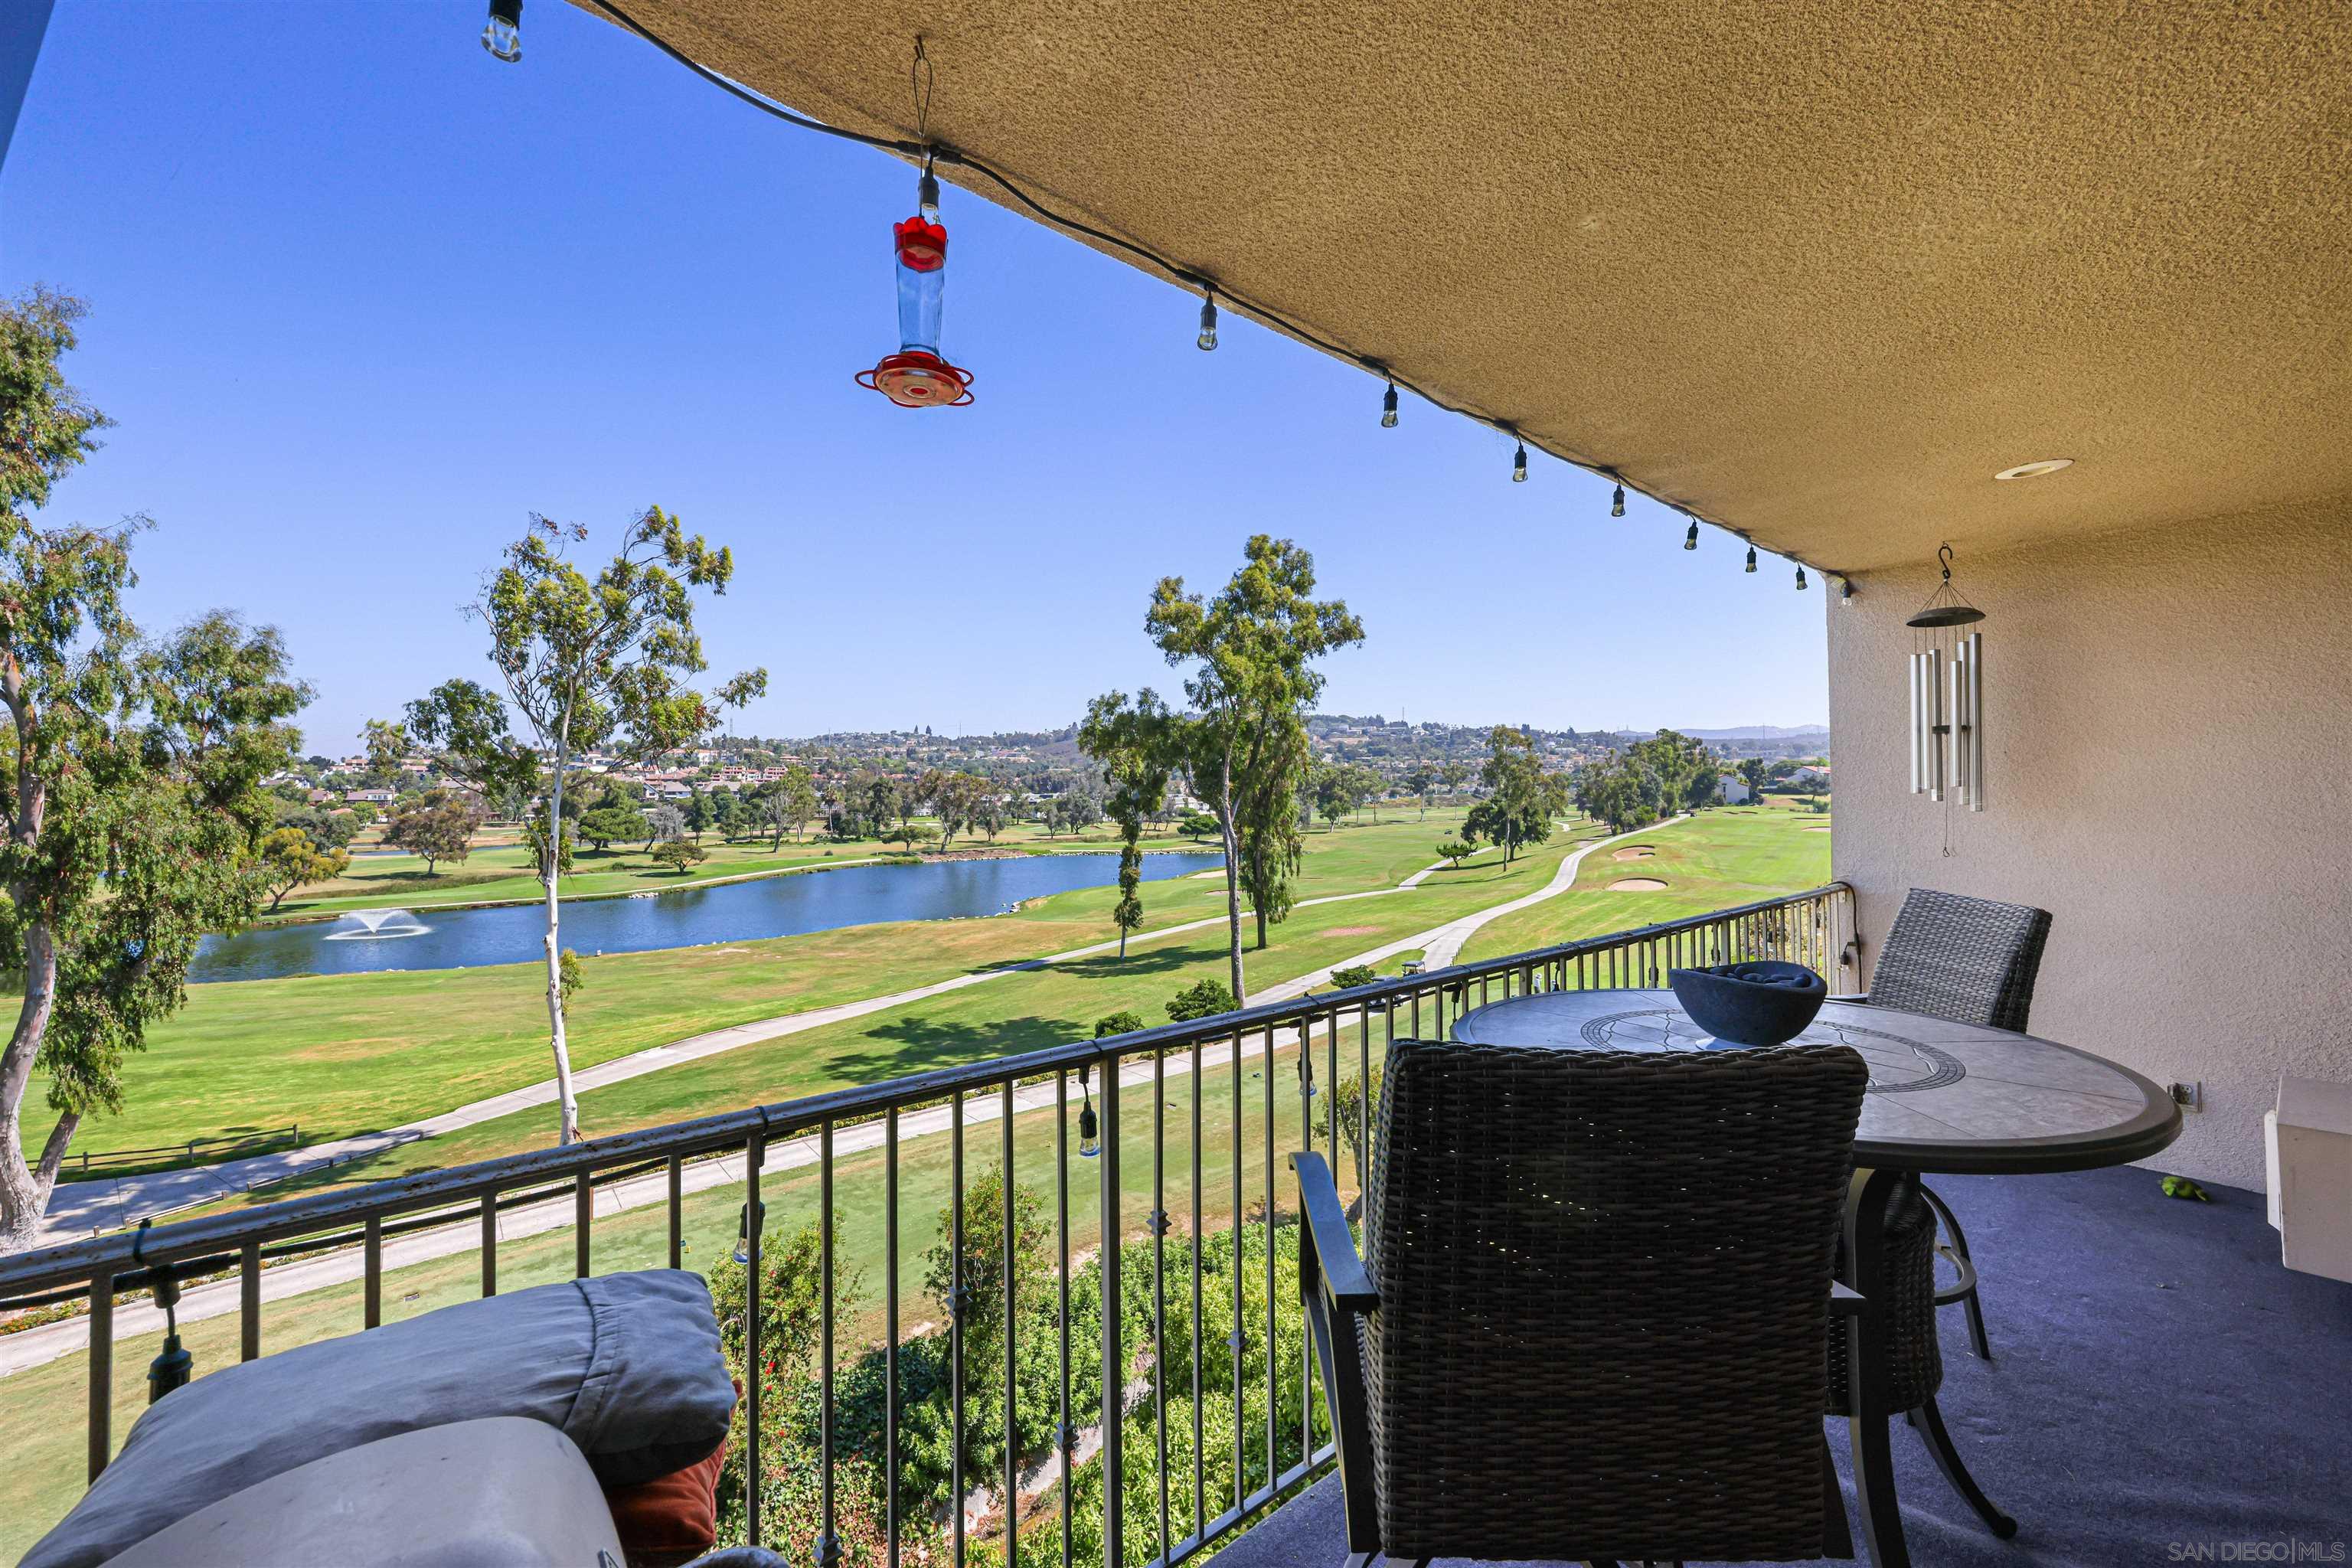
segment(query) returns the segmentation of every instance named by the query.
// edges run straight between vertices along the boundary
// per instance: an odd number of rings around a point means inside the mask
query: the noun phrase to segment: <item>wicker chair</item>
[[[1848,1047],[1811,1046],[1718,1053],[1642,1054],[1398,1041],[1387,1059],[1361,1260],[1328,1165],[1312,1152],[1291,1157],[1302,1192],[1301,1289],[1339,1458],[1351,1567],[1448,1558],[1790,1560],[1852,1555],[1852,1540],[1821,1425],[1831,1321],[1869,1310],[1831,1274],[1867,1066]]]
[[[1871,993],[1853,1000],[1968,1023],[2022,1032],[2028,1027],[2035,981],[2051,927],[2052,915],[2036,908],[1915,888],[1909,892],[1874,967]],[[1933,1248],[1955,1268],[1956,1281],[1936,1292],[1936,1306],[1963,1305],[1974,1352],[1980,1359],[1991,1359],[1979,1294],[1979,1276],[1957,1217],[1940,1196],[1920,1183],[1917,1191],[1941,1225],[1946,1240]],[[1890,1320],[1888,1332],[1900,1352],[1905,1335],[1899,1320]]]

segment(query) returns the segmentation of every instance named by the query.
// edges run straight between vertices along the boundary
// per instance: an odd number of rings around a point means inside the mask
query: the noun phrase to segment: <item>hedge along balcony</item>
[[[1322,1148],[1360,1191],[1377,1039],[1443,1035],[1463,1009],[1530,991],[1663,984],[1670,966],[1770,957],[1811,963],[1842,989],[1855,986],[1852,890],[1835,883],[1804,894],[1370,985],[174,1224],[0,1259],[0,1298],[89,1300],[87,1468],[94,1478],[112,1452],[116,1332],[161,1332],[153,1308],[115,1311],[120,1293],[234,1270],[236,1279],[190,1291],[183,1320],[236,1310],[244,1360],[262,1354],[264,1259],[359,1248],[360,1329],[383,1321],[386,1246],[432,1258],[476,1251],[482,1294],[499,1289],[501,1231],[571,1230],[572,1274],[593,1272],[601,1223],[607,1266],[686,1265],[689,1212],[698,1235],[734,1237],[739,1205],[768,1219],[740,1242],[753,1294],[763,1288],[762,1243],[793,1205],[814,1229],[815,1349],[805,1391],[745,1377],[741,1475],[770,1480],[725,1499],[747,1541],[777,1540],[775,1510],[791,1509],[787,1546],[822,1563],[847,1522],[897,1563],[902,1545],[939,1537],[954,1562],[1001,1558],[1005,1531],[1051,1500],[1064,1563],[1181,1562],[1213,1545],[1329,1461],[1294,1295],[1276,1287],[1284,1250],[1276,1168],[1290,1149]],[[936,1214],[954,1279],[936,1336],[911,1330],[907,1260]],[[1050,1303],[1019,1301],[1024,1176],[1052,1164],[1035,1224],[1051,1227]],[[966,1233],[992,1120],[998,1183],[988,1216],[1002,1247],[983,1313]],[[948,1460],[913,1459],[910,1375],[945,1369]],[[761,1467],[780,1418],[797,1422],[816,1474],[804,1500]],[[844,1276],[879,1251],[883,1289],[879,1321],[847,1297]],[[967,1325],[982,1316],[1010,1326],[982,1367],[966,1357]],[[1003,1442],[1002,1410],[1042,1401],[1055,1419],[1036,1442],[1035,1420]],[[733,1326],[744,1367],[763,1367],[760,1310]],[[1077,1110],[1091,1098],[1099,1121],[1099,1157],[1077,1158]],[[1054,1340],[1042,1395],[1034,1342],[1040,1326]],[[908,1470],[946,1473],[944,1491],[910,1487]],[[965,1461],[975,1446],[992,1456],[986,1476]],[[1107,1234],[1122,1240],[1087,1258],[1087,1243]],[[845,1467],[868,1491],[844,1496]],[[1099,1319],[1073,1345],[1075,1320]],[[843,1342],[879,1346],[844,1359]]]

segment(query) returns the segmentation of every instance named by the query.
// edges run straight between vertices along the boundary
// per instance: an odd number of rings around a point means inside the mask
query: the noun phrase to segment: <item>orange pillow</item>
[[[631,1563],[687,1559],[709,1551],[715,1542],[718,1486],[727,1450],[725,1444],[702,1461],[646,1482],[604,1489],[618,1536]]]

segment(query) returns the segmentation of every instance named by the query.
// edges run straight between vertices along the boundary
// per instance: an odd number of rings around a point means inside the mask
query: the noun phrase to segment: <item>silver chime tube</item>
[[[1944,724],[1942,657],[1939,649],[1932,648],[1926,654],[1923,684],[1927,720],[1926,738],[1928,794],[1931,800],[1943,801],[1946,788],[1946,759],[1945,736],[1937,732]]]
[[[1966,774],[1967,802],[1971,812],[1981,813],[1984,809],[1984,758],[1981,636],[1972,632],[1967,637],[1968,699],[1966,719],[1969,739],[1969,763]]]
[[[1920,688],[1921,654],[1914,650],[1908,657],[1909,713],[1910,792],[1916,795],[1925,789],[1923,736],[1925,722]]]
[[[1969,672],[1964,640],[1956,638],[1948,679],[1949,735],[1951,743],[1951,791],[1958,801],[1966,802],[1971,735],[1967,724]]]

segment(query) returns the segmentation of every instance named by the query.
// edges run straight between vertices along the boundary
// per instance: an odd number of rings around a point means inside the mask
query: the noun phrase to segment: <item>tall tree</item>
[[[797,840],[802,837],[808,824],[820,814],[820,805],[813,776],[804,765],[794,763],[788,767],[779,793],[783,804],[783,816]]]
[[[258,866],[268,900],[268,911],[275,913],[287,894],[299,886],[334,879],[349,868],[350,857],[344,849],[320,847],[302,827],[279,826],[264,836],[258,847]]]
[[[1479,777],[1486,795],[1471,811],[1465,829],[1470,837],[1485,837],[1505,848],[1507,867],[1522,846],[1545,842],[1551,835],[1551,817],[1559,801],[1557,790],[1546,780],[1534,741],[1524,732],[1508,725],[1496,725],[1490,733],[1490,753]]]
[[[80,301],[39,289],[0,305],[0,702],[6,722],[0,755],[0,960],[17,995],[16,1023],[0,1055],[0,1253],[33,1246],[63,1157],[86,1115],[121,1107],[121,1063],[152,1023],[183,1005],[187,965],[203,933],[251,919],[265,893],[254,856],[276,806],[259,781],[294,761],[299,736],[286,723],[308,699],[308,688],[289,679],[280,637],[215,612],[160,640],[142,637],[123,600],[135,583],[130,552],[143,518],[111,530],[37,527],[29,515],[47,504],[56,483],[86,459],[107,421],[66,383],[58,361],[73,347]],[[58,1115],[30,1163],[25,1156],[23,1103],[37,1068],[48,1075],[47,1102]]]
[[[575,752],[597,746],[635,758],[688,745],[712,727],[714,704],[688,683],[708,668],[693,623],[695,588],[722,595],[734,569],[730,552],[686,533],[676,518],[653,506],[630,523],[616,554],[593,580],[565,555],[565,543],[586,539],[585,528],[564,529],[534,513],[530,532],[511,545],[471,613],[490,634],[489,658],[504,686],[504,697],[465,679],[447,681],[408,708],[409,729],[425,742],[442,745],[470,776],[486,784],[544,784],[544,836],[539,842],[560,848],[566,777]],[[559,1141],[569,1144],[580,1136],[565,1028],[559,930],[559,855],[541,854],[547,1007],[559,1094]],[[738,707],[765,690],[766,672],[755,668],[729,679],[715,695],[719,705]],[[520,737],[509,731],[509,708],[524,726]]]
[[[1246,543],[1244,563],[1213,599],[1185,593],[1182,578],[1171,576],[1158,584],[1146,619],[1147,629],[1171,666],[1191,666],[1184,687],[1194,711],[1182,749],[1192,790],[1218,817],[1224,853],[1232,990],[1245,997],[1240,900],[1245,880],[1252,893],[1262,949],[1269,919],[1278,919],[1297,852],[1296,794],[1311,759],[1303,721],[1325,683],[1314,661],[1363,639],[1362,625],[1340,600],[1315,601],[1312,556],[1290,542],[1255,534]]]
[[[1146,915],[1139,893],[1143,860],[1139,843],[1147,820],[1162,807],[1171,770],[1174,729],[1171,717],[1155,692],[1145,688],[1130,706],[1123,693],[1113,692],[1093,700],[1078,732],[1079,748],[1102,766],[1112,785],[1106,809],[1121,832],[1118,895],[1112,917],[1119,934],[1119,956],[1123,959],[1129,935],[1141,925]]]
[[[371,720],[365,721],[363,744],[370,774],[389,783],[398,778],[401,764],[411,749],[411,741],[404,725],[393,721]]]
[[[424,858],[428,877],[436,875],[437,863],[445,859],[460,866],[469,856],[472,837],[483,817],[472,795],[436,791],[429,793],[418,805],[394,818],[384,834],[384,842]]]

